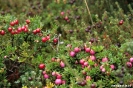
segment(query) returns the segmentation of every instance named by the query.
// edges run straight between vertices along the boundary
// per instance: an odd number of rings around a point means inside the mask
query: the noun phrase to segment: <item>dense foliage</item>
[[[121,86],[128,87],[132,87],[133,85],[133,33],[133,16],[132,1],[128,0],[123,0],[122,2],[113,0],[61,0],[48,0],[47,2],[44,0],[19,0],[17,1],[9,0],[9,2],[7,0],[3,1],[0,1],[1,14],[0,17],[0,88],[65,88],[108,88]]]

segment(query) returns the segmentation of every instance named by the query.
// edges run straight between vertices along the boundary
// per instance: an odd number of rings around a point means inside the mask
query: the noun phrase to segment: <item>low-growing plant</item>
[[[122,9],[119,3],[108,0],[110,2],[104,1],[106,0],[101,1],[83,0],[78,1],[74,0],[66,1],[68,0],[53,0],[46,8],[45,10],[37,8],[37,10],[43,13],[35,15],[36,11],[29,16],[27,16],[27,13],[21,13],[16,16],[12,14],[0,15],[0,49],[0,62],[0,79],[1,77],[0,87],[7,88],[21,88],[19,87],[26,88],[30,87],[35,88],[35,87],[40,88],[44,87],[45,88],[100,88],[105,87],[109,88],[115,85],[127,85],[132,86],[132,75],[133,71],[132,69],[133,65],[132,48],[132,38],[133,34],[132,27],[132,9],[131,5],[128,6],[130,13],[125,13],[124,9]],[[32,3],[28,2],[28,4],[35,4],[38,2],[36,1]],[[95,3],[95,7],[90,4]],[[38,1],[39,5],[43,3]],[[108,7],[106,9],[102,10],[104,7]],[[110,6],[109,3],[113,3]],[[15,11],[15,8],[12,10]]]

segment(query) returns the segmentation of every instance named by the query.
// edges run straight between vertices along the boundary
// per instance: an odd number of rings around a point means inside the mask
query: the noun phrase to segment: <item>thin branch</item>
[[[84,0],[85,3],[89,14],[90,16],[91,22],[93,25],[92,15],[91,17],[90,9],[89,8],[86,0]]]
[[[50,45],[54,51],[56,51],[52,45],[50,43]]]

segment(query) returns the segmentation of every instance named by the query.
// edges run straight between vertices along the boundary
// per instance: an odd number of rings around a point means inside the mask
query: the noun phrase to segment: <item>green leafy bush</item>
[[[108,0],[101,0],[103,1],[95,0],[68,0],[54,0],[46,6],[42,3],[48,3],[42,0],[30,2],[27,0],[20,5],[21,1],[20,0],[17,2],[15,1],[10,4],[12,10],[10,14],[5,13],[0,15],[0,54],[0,87],[5,88],[29,88],[29,87],[33,88],[37,87],[38,88],[77,88],[100,88],[105,87],[109,88],[115,85],[127,85],[131,87],[133,83],[133,79],[132,72],[133,64],[132,57],[133,53],[132,49],[133,47],[132,40],[133,34],[132,5],[130,4],[122,6],[126,2],[116,2]],[[6,9],[6,2],[7,1],[3,2],[2,10]],[[19,7],[17,13],[15,7],[16,3],[18,3],[16,7]],[[24,4],[24,12],[20,10],[22,10]]]

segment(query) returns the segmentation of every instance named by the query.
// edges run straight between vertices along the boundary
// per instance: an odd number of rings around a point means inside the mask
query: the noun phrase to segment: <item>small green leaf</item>
[[[88,60],[89,65],[94,65],[95,62],[91,61],[93,60]]]
[[[92,48],[95,52],[99,52],[103,50],[104,48],[104,46],[92,46]]]
[[[25,62],[27,58],[19,58],[18,62]]]

